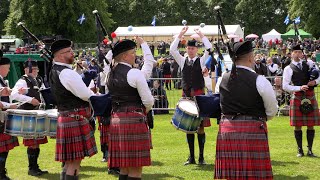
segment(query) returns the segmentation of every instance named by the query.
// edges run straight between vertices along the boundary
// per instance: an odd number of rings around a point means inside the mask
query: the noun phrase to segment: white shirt
[[[262,98],[263,102],[264,102],[265,112],[268,118],[268,119],[272,119],[273,116],[275,116],[278,110],[278,104],[275,93],[271,84],[264,76],[260,75],[257,78],[256,83],[256,87],[259,94]],[[241,68],[249,70],[255,73],[255,71],[249,67],[237,65],[236,67],[239,68]],[[222,77],[221,80],[217,82],[216,87],[218,86],[219,87],[221,83]]]
[[[206,87],[208,91],[212,91],[212,80],[209,75],[207,76],[202,77],[204,78],[205,86]]]
[[[11,108],[10,107],[11,104],[3,101],[0,101],[3,106],[4,110],[5,109]],[[0,78],[4,81],[2,82],[6,82],[8,84],[8,88],[9,86],[8,81],[3,79],[3,78],[0,74]],[[3,87],[5,86],[1,86],[3,85],[0,83],[0,87]],[[10,100],[10,95],[9,98]]]
[[[94,95],[94,94],[85,84],[82,79],[82,78],[76,71],[72,70],[72,65],[54,61],[53,63],[59,65],[65,66],[69,68],[64,69],[60,72],[59,79],[62,85],[69,91],[76,96],[85,101],[89,101],[90,96]]]
[[[10,96],[11,99],[14,100],[21,102],[24,102],[31,103],[31,102],[34,97],[31,97],[23,94],[19,94],[19,89],[24,88],[28,88],[26,81],[20,78],[16,83],[12,90],[12,92]],[[43,83],[42,83],[39,88],[45,88]]]
[[[151,109],[154,104],[154,99],[149,88],[145,77],[142,71],[138,69],[133,68],[131,69],[130,69],[127,75],[127,81],[130,86],[137,89],[138,92],[143,104],[146,108],[147,112]],[[122,62],[119,62],[119,64],[122,64],[132,67],[130,64]]]
[[[269,65],[268,66],[269,71],[272,73],[274,73],[278,70],[279,66],[277,64],[273,64],[273,66]]]
[[[289,65],[285,67],[283,74],[283,82],[282,87],[285,91],[290,92],[296,92],[301,91],[301,86],[295,86],[290,84],[292,79],[293,71],[290,66],[291,65]],[[301,58],[299,62],[297,62],[293,60],[292,59],[291,64],[295,65],[296,67],[298,63],[300,63],[302,68],[302,62]],[[318,83],[319,85],[320,80],[320,76],[315,80],[317,85]],[[310,66],[309,63],[308,65]]]
[[[172,43],[170,47],[170,52],[171,54],[174,58],[182,70],[184,66],[186,58],[179,53],[178,46],[180,40],[177,36],[174,41]],[[203,55],[200,59],[200,63],[202,70],[205,68],[205,62],[209,56],[209,52],[206,50],[212,48],[212,44],[210,42],[207,37],[203,37],[202,40],[203,44],[205,45],[205,49],[206,49]],[[192,60],[196,60],[198,58],[197,56],[192,59]],[[190,60],[191,60],[191,59],[187,58]]]

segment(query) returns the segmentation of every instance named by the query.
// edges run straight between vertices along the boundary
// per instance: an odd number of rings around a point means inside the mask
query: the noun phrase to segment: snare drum
[[[47,134],[45,135],[52,137],[56,137],[57,123],[58,116],[58,112],[57,109],[50,109],[45,111],[47,115],[46,132]]]
[[[178,103],[173,117],[171,122],[173,126],[177,129],[187,133],[195,133],[198,129],[201,123],[202,119],[203,118],[199,118],[199,115],[197,106],[195,102],[191,100],[183,98],[181,99],[180,99]]]
[[[13,109],[9,109],[5,112],[7,112],[7,119],[5,125],[5,133],[6,133],[13,136],[21,136],[27,138],[35,138],[40,137],[45,135],[46,128],[45,130],[46,113],[44,111],[38,110],[27,110]]]

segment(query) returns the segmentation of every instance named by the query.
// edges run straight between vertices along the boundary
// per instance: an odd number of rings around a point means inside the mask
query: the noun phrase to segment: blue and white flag
[[[301,21],[300,20],[300,16],[298,16],[298,17],[294,19],[295,23],[295,24],[299,24]]]
[[[288,14],[285,19],[284,22],[287,26],[288,25],[290,20],[289,18],[289,14]]]
[[[152,19],[151,25],[154,26],[156,25],[156,16],[153,16],[153,21]]]
[[[85,19],[84,12],[77,21],[80,23],[81,26],[82,24],[86,18]]]

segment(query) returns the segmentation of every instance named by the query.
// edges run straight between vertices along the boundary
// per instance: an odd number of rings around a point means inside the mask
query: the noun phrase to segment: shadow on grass
[[[152,161],[152,166],[163,166],[164,163],[163,163],[159,161]]]
[[[172,178],[182,180],[184,180],[184,178],[179,176],[174,176],[166,173],[164,174],[144,174],[142,175],[142,179],[148,179],[157,180],[161,180],[170,178],[170,179]]]
[[[308,177],[299,175],[294,177],[283,175],[274,175],[274,180],[305,180],[310,179]]]
[[[108,167],[107,166],[103,167],[88,166],[81,166],[81,171],[84,172],[88,171],[89,172],[93,171],[98,172],[106,172],[107,174],[108,170]]]
[[[193,170],[196,170],[199,171],[197,170],[202,171],[209,171],[214,172],[214,164],[208,164],[206,165],[198,165],[194,166]]]
[[[41,176],[41,179],[46,179],[50,180],[55,179],[60,179],[60,174],[58,173],[50,173],[48,174],[44,174],[39,177],[40,178]],[[89,178],[89,175],[83,174],[80,173],[80,177],[83,178]]]
[[[279,161],[271,160],[272,167],[273,166],[286,166],[288,164],[292,164],[290,165],[295,164],[300,164],[297,162],[289,161],[291,162],[285,161]]]

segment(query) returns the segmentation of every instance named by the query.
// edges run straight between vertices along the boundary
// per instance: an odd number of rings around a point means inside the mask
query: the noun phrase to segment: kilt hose
[[[255,180],[273,179],[272,169],[271,165],[268,141],[266,123],[262,121],[252,120],[230,120],[222,116],[219,127],[219,131],[217,136],[216,151],[215,170],[214,179],[226,179],[231,180],[235,179],[240,180]]]
[[[97,149],[94,136],[94,132],[93,128],[89,125],[89,120],[91,116],[90,108],[82,108],[77,111],[69,111],[59,112],[59,115],[57,125],[56,145],[56,149],[55,160],[62,162],[78,160],[82,160],[86,156],[90,157],[97,153]]]
[[[18,138],[17,137],[2,133],[0,133],[0,153],[5,152],[7,152],[17,146],[19,146]]]
[[[209,117],[205,117],[201,118],[203,119],[201,122],[200,127],[209,127],[211,126],[211,122]],[[205,93],[203,89],[197,89],[196,91],[195,89],[192,95],[195,96],[200,95],[204,95]],[[185,96],[184,91],[182,95],[184,98]]]
[[[105,125],[102,123],[101,122],[101,117],[99,116],[97,117],[98,121],[98,125],[99,123],[98,129],[100,132],[100,144],[108,144],[109,128],[110,125]]]
[[[151,146],[151,139],[150,132],[147,125],[146,119],[146,115],[142,108],[130,107],[121,107],[121,110],[113,112],[110,126],[109,131],[110,131],[109,142],[109,152],[108,163],[109,167],[118,167],[122,168],[129,167],[139,167],[152,165],[151,164],[150,150]]]
[[[291,98],[290,103],[290,109],[289,113],[290,119],[290,126],[318,126],[320,125],[320,121],[318,105],[314,92],[314,90],[309,90],[305,92],[305,98],[306,98],[310,100],[314,110],[311,112],[307,114],[303,114],[300,110],[299,108],[301,104],[301,100],[303,99],[303,93],[301,92],[295,92],[293,97]]]
[[[23,138],[23,142],[24,146],[29,146],[27,147],[32,146],[33,146],[41,144],[45,144],[48,143],[47,137],[45,135],[44,137],[34,138],[31,139]]]

